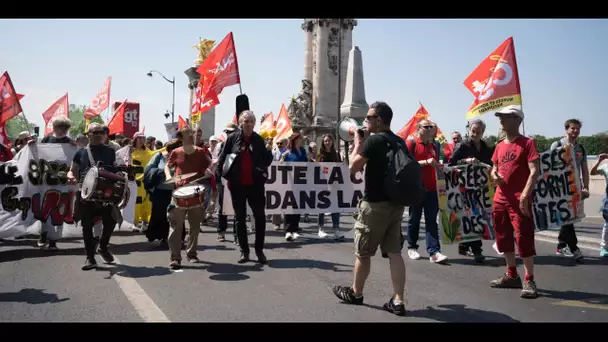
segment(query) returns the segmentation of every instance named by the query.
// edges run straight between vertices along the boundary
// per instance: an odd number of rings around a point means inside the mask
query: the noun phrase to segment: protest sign
[[[55,225],[61,228],[64,223],[73,224],[73,202],[78,186],[67,183],[67,173],[77,148],[69,144],[35,144],[24,147],[10,162],[0,163],[0,192],[2,209],[0,213],[0,238],[12,237],[29,233],[38,233],[43,226],[53,235]],[[56,234],[61,235],[61,230]]]
[[[585,217],[583,206],[581,190],[581,182],[575,159],[575,154],[572,146],[566,145],[553,150],[549,150],[540,154],[540,174],[535,185],[532,206],[536,228],[539,230],[544,230],[552,228],[558,228],[563,225],[578,222]]]
[[[356,212],[359,200],[363,197],[364,185],[363,172],[358,172],[351,175],[347,165],[343,163],[321,163],[287,162],[274,161],[268,169],[268,179],[265,186],[266,193],[265,200],[265,214],[300,214],[341,213]],[[225,186],[223,211],[224,215],[234,215],[230,192]],[[248,215],[251,211],[248,207]]]
[[[477,163],[452,167],[445,166],[438,172],[437,187],[439,198],[439,226],[444,244],[449,244],[474,241],[485,239],[494,239],[495,235],[492,225],[492,209],[494,189],[490,182],[489,173],[491,169],[488,165]]]

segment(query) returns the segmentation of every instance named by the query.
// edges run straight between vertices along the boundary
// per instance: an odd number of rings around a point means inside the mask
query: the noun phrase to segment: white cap
[[[517,105],[510,105],[503,108],[495,113],[496,116],[507,115],[515,115],[521,118],[522,119],[524,119],[524,114],[521,109],[521,106]]]
[[[209,139],[209,141],[219,141],[219,139],[214,135],[212,135]]]

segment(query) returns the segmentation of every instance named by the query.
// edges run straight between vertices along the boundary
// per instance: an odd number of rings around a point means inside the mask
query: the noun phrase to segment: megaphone
[[[359,134],[363,136],[365,128],[359,125],[355,119],[349,117],[345,117],[339,122],[338,127],[338,135],[343,141],[350,142],[354,141],[355,137],[355,134]]]

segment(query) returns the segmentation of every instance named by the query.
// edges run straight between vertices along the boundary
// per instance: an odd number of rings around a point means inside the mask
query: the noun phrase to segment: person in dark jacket
[[[460,143],[452,155],[449,165],[453,166],[457,165],[477,163],[481,162],[491,166],[492,164],[492,157],[493,151],[482,139],[486,126],[482,120],[474,120],[469,123],[469,137]],[[486,260],[482,253],[482,240],[459,244],[459,255],[467,255],[472,254],[476,262],[480,263]]]
[[[219,158],[216,172],[218,181],[223,174],[227,181],[227,185],[232,197],[232,203],[235,213],[238,241],[240,246],[241,256],[237,263],[244,263],[249,261],[249,249],[246,226],[246,204],[248,203],[252,210],[255,222],[255,251],[258,261],[262,264],[267,264],[267,259],[263,252],[266,226],[265,207],[265,185],[268,175],[268,169],[273,159],[271,151],[272,145],[266,144],[263,138],[253,130],[256,120],[253,111],[245,110],[239,116],[239,122],[240,130],[228,136]],[[224,170],[224,163],[229,154],[237,154],[228,170]]]
[[[159,239],[161,247],[168,247],[168,237],[170,225],[167,216],[167,210],[171,201],[173,188],[173,184],[165,184],[165,173],[164,169],[170,154],[173,150],[181,146],[180,140],[174,140],[167,144],[166,151],[156,154],[151,160],[145,168],[143,182],[152,204],[152,211],[149,226],[145,233],[149,243]]]

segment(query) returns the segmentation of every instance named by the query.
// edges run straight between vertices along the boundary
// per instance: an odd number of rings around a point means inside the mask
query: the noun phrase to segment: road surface
[[[608,322],[608,283],[607,260],[598,258],[597,243],[582,243],[583,251],[588,257],[584,264],[575,264],[572,259],[555,255],[555,239],[548,235],[539,236],[537,241],[536,276],[541,297],[534,300],[520,299],[518,290],[491,289],[487,283],[504,272],[504,261],[494,253],[490,242],[484,242],[485,255],[489,256],[484,265],[477,265],[470,258],[459,256],[455,246],[445,246],[442,251],[450,257],[450,265],[429,264],[428,258],[417,261],[407,260],[407,317],[398,317],[383,311],[380,306],[390,297],[390,280],[387,261],[378,255],[372,260],[372,272],[364,291],[366,306],[352,306],[340,303],[330,291],[331,284],[351,284],[353,259],[352,230],[347,233],[347,241],[339,243],[317,238],[314,223],[302,223],[305,232],[297,242],[285,242],[282,233],[268,230],[266,249],[269,264],[263,267],[253,262],[242,265],[235,263],[240,255],[231,241],[218,243],[214,227],[204,227],[199,239],[201,264],[193,265],[184,260],[184,271],[176,272],[168,270],[169,252],[150,246],[143,235],[119,232],[112,239],[112,250],[120,263],[99,270],[84,272],[79,269],[84,260],[82,241],[74,240],[59,243],[60,251],[55,254],[37,249],[34,240],[7,241],[0,245],[0,321],[74,322],[120,322],[261,321],[354,321],[509,322],[564,321],[573,322]],[[352,228],[352,217],[342,216],[342,226]],[[428,256],[421,247],[423,257]]]

